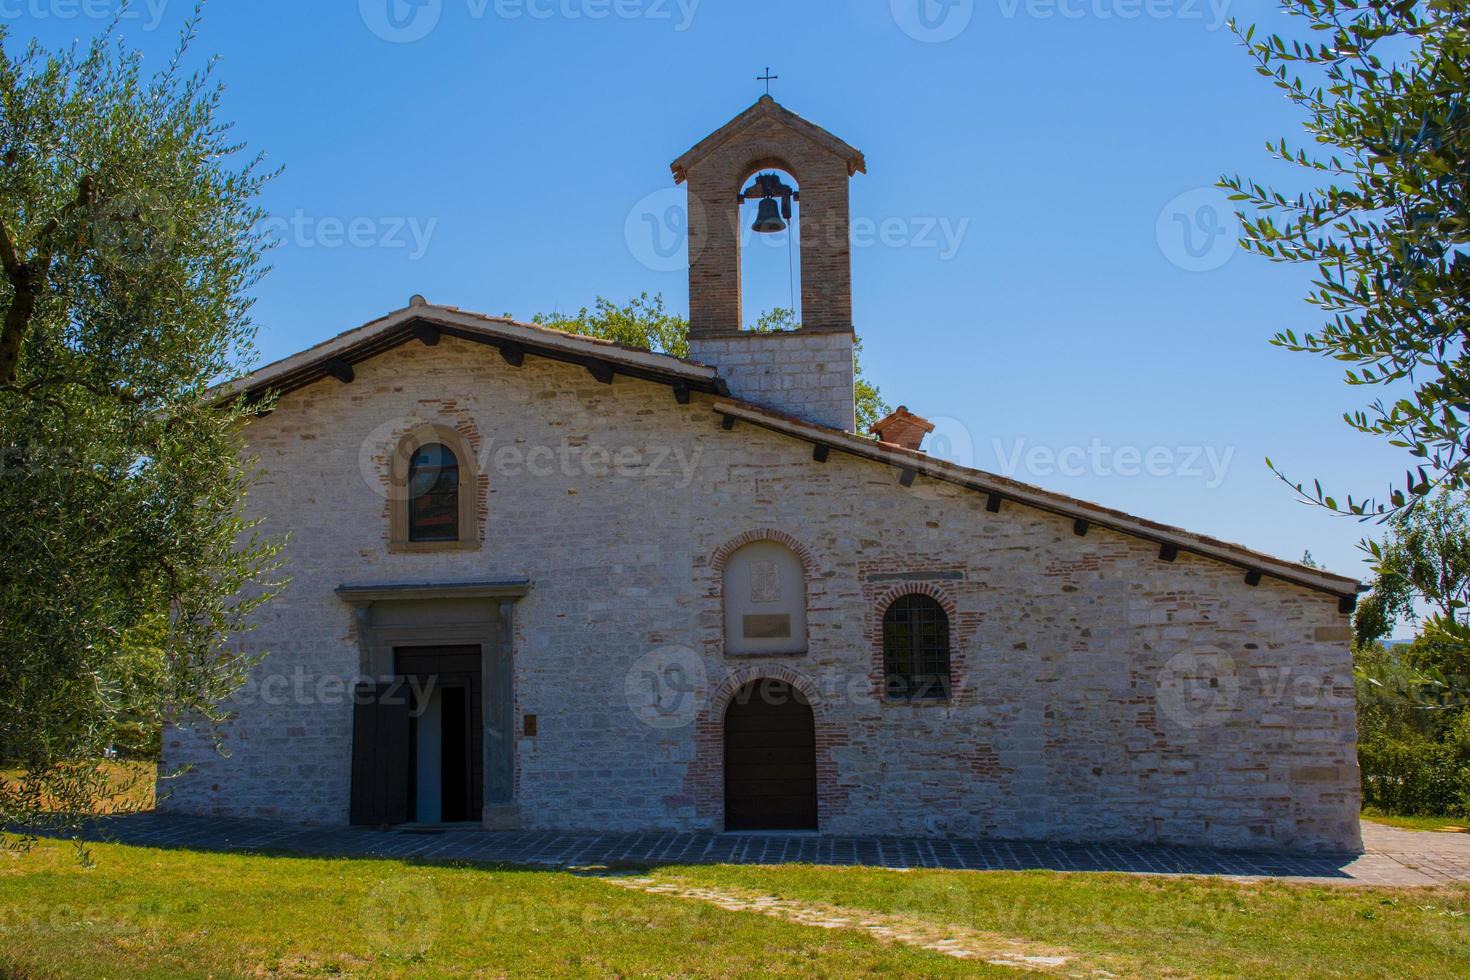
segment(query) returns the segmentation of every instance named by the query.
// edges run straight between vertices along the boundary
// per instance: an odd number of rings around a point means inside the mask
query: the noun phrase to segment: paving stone
[[[1365,822],[1363,835],[1369,849],[1362,855],[1285,855],[1280,853],[1150,845],[1099,845],[891,837],[867,838],[804,834],[575,834],[541,831],[494,833],[472,829],[390,830],[304,826],[236,818],[208,818],[154,813],[100,819],[87,828],[88,839],[137,846],[209,851],[407,859],[579,869],[596,867],[724,863],[758,865],[803,864],[1000,871],[1038,870],[1116,872],[1149,875],[1199,875],[1251,880],[1266,879],[1352,885],[1419,886],[1470,880],[1470,835],[1402,831]]]

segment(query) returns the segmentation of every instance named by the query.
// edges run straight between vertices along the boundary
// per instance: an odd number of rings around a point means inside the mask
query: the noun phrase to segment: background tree
[[[1465,626],[1470,587],[1470,494],[1442,491],[1415,508],[1398,511],[1389,522],[1389,533],[1382,544],[1371,544],[1376,572],[1370,593],[1360,602],[1354,621],[1356,637],[1355,669],[1359,698],[1359,756],[1366,802],[1389,811],[1413,814],[1470,814],[1470,686],[1470,639]],[[1410,644],[1383,644],[1399,623],[1418,624],[1428,613],[1425,631]]]
[[[1353,621],[1358,639],[1368,641],[1387,639],[1397,622],[1417,623],[1421,606],[1429,607],[1432,628],[1438,633],[1455,632],[1454,625],[1465,622],[1470,594],[1470,496],[1463,492],[1441,492],[1414,509],[1396,514],[1390,521],[1386,541],[1368,543],[1376,571],[1371,590],[1360,602]]]
[[[1351,385],[1387,387],[1389,394],[1344,417],[1350,426],[1404,448],[1420,462],[1383,496],[1339,501],[1316,486],[1293,485],[1304,497],[1338,512],[1365,517],[1411,508],[1436,487],[1465,489],[1470,471],[1470,358],[1465,345],[1470,323],[1470,95],[1470,0],[1284,0],[1283,9],[1312,31],[1307,42],[1235,29],[1263,74],[1304,111],[1312,149],[1294,148],[1284,139],[1266,147],[1277,158],[1305,169],[1320,186],[1306,194],[1285,194],[1238,176],[1221,179],[1233,198],[1253,205],[1255,214],[1242,214],[1245,248],[1275,261],[1310,264],[1316,275],[1308,301],[1328,315],[1325,326],[1300,334],[1288,328],[1273,340],[1286,349],[1328,356],[1348,363],[1347,380]]]
[[[86,49],[49,53],[35,45],[16,53],[0,24],[0,449],[0,747],[26,775],[0,783],[0,824],[35,823],[46,810],[80,814],[108,790],[100,760],[111,747],[145,749],[167,718],[219,719],[219,704],[240,686],[251,665],[230,652],[229,642],[271,590],[260,584],[276,555],[240,514],[248,473],[238,464],[245,405],[213,405],[205,396],[210,385],[243,370],[253,352],[248,293],[262,271],[255,196],[265,178],[257,160],[244,160],[219,116],[220,92],[206,68],[190,75],[182,66],[199,18],[196,8],[172,61],[158,75],[144,76],[141,59],[108,31]]]
[[[595,337],[678,357],[688,357],[688,320],[666,311],[662,296],[644,293],[621,306],[599,296],[592,310],[584,308],[574,315],[537,313],[531,322],[572,333]],[[856,432],[867,435],[873,423],[890,414],[891,410],[879,391],[863,374],[860,361],[862,346],[861,339],[854,339]],[[752,329],[757,332],[775,332],[799,329],[793,311],[781,307],[762,313]]]

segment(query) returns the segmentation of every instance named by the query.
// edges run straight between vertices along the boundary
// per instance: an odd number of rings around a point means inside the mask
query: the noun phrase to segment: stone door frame
[[[477,646],[481,649],[484,774],[483,799],[483,824],[486,830],[518,830],[521,823],[516,789],[514,655],[514,609],[517,602],[531,592],[531,581],[442,584],[420,583],[344,584],[336,590],[337,595],[354,608],[362,676],[387,679],[393,677],[395,647]]]

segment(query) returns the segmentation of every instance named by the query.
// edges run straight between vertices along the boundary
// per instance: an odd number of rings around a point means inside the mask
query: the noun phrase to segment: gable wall
[[[518,806],[524,826],[595,830],[721,828],[720,705],[744,678],[787,677],[808,693],[817,710],[822,829],[839,834],[927,833],[1014,838],[1156,840],[1236,846],[1343,848],[1357,845],[1358,782],[1347,627],[1334,598],[1271,581],[1252,590],[1238,570],[1187,555],[1165,565],[1153,545],[1101,530],[1079,539],[1068,521],[1008,503],[1000,516],[986,513],[982,496],[923,479],[904,491],[894,470],[834,452],[827,464],[813,463],[810,445],[743,425],[725,433],[703,397],[679,407],[668,388],[624,379],[603,387],[579,369],[530,357],[516,370],[488,349],[447,338],[435,349],[412,344],[358,366],[354,385],[327,380],[284,397],[278,411],[251,426],[250,442],[265,472],[249,501],[274,533],[289,530],[290,589],[261,613],[247,646],[271,651],[229,727],[231,758],[216,758],[183,733],[166,736],[166,763],[198,762],[164,806],[180,811],[347,821],[352,708],[347,691],[359,665],[353,613],[332,591],[345,582],[443,582],[531,578],[535,588],[515,609],[516,717],[538,715],[538,736],[517,735]],[[390,554],[383,482],[388,450],[416,419],[458,428],[487,462],[483,549],[451,554]],[[810,644],[806,657],[757,660],[722,655],[720,549],[751,529],[774,529],[800,545],[816,570],[808,583]],[[929,591],[951,607],[956,691],[948,705],[882,704],[878,699],[880,601],[907,588]],[[704,683],[668,717],[647,710],[644,675],[675,659]],[[600,476],[605,458],[637,463],[626,476]],[[535,451],[541,476],[513,463]]]

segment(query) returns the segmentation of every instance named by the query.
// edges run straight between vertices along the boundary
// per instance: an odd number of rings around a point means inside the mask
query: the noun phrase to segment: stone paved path
[[[1039,972],[1065,971],[1070,975],[1078,975],[1087,958],[1070,949],[1010,938],[957,925],[938,924],[874,911],[859,911],[790,900],[734,888],[712,888],[676,881],[666,881],[630,876],[598,876],[610,884],[655,895],[701,902],[729,911],[753,912],[804,926],[861,931],[885,943],[909,945],[963,960],[980,960],[994,965]],[[1088,972],[1112,976],[1113,972],[1095,964]]]
[[[89,832],[91,839],[143,846],[212,850],[498,863],[565,868],[656,866],[674,864],[775,864],[788,863],[981,870],[1103,871],[1171,875],[1204,875],[1243,879],[1270,878],[1340,884],[1421,885],[1470,880],[1470,835],[1410,832],[1364,823],[1366,855],[1311,856],[1164,846],[1111,844],[1085,845],[909,838],[861,838],[792,834],[569,834],[550,832],[488,833],[472,829],[436,831],[313,827],[273,822],[148,813],[99,820]]]

